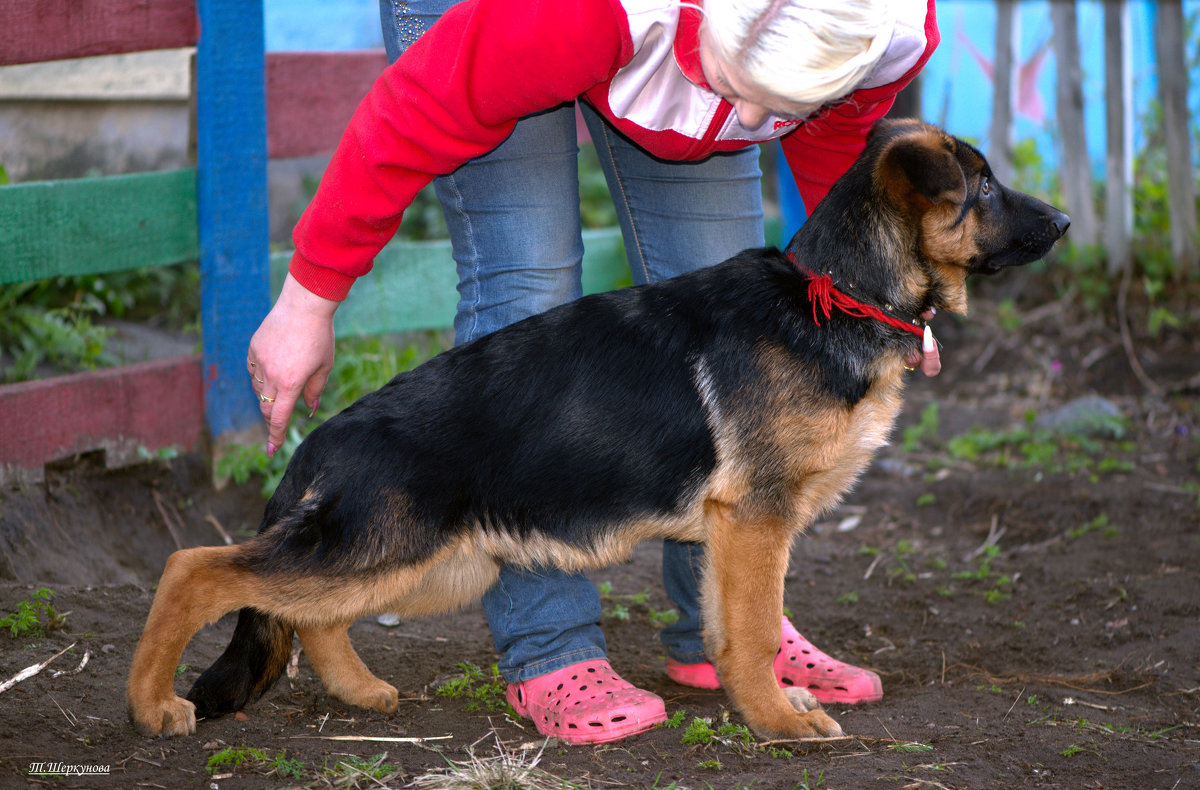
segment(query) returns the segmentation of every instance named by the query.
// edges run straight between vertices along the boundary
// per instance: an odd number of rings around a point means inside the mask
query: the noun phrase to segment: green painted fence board
[[[374,269],[356,283],[348,298],[335,315],[335,333],[338,337],[379,334],[428,329],[443,329],[452,327],[457,299],[457,276],[448,241],[419,242],[393,241],[377,256]],[[630,278],[619,229],[606,228],[584,231],[583,289],[585,293],[602,292],[629,284]],[[285,277],[291,251],[271,254],[272,293],[277,295]]]
[[[0,284],[44,279],[64,275],[77,275],[166,265],[198,258],[195,170],[172,171],[48,182],[33,182],[0,187]]]

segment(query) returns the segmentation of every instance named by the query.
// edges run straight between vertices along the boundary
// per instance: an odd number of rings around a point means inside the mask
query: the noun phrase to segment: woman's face
[[[800,106],[772,94],[750,80],[738,66],[725,60],[719,55],[706,26],[702,26],[699,39],[699,52],[702,70],[710,88],[732,104],[741,125],[747,129],[754,129],[760,126],[772,112],[785,117],[804,117],[812,109]]]

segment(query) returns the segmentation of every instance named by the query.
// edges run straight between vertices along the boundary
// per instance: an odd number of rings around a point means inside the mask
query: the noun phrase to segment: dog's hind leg
[[[349,623],[342,623],[329,626],[297,627],[297,632],[309,662],[320,677],[327,690],[334,696],[350,704],[389,713],[395,711],[398,705],[398,692],[394,687],[372,674],[359,657],[350,642],[348,631]]]
[[[174,736],[193,733],[195,729],[195,709],[193,704],[174,693],[175,672],[185,647],[198,630],[232,610],[261,603],[265,596],[262,586],[251,572],[236,567],[233,562],[242,550],[241,546],[195,548],[177,551],[168,559],[140,641],[134,654],[127,687],[127,701],[131,721],[142,734]]]
[[[761,736],[787,738],[840,735],[841,727],[822,710],[810,710],[812,698],[792,698],[779,687],[773,671],[774,658],[780,647],[783,585],[789,557],[791,531],[781,520],[768,518],[743,519],[731,505],[709,501],[706,510],[708,520],[707,568],[703,583],[703,598],[706,646],[713,657],[722,685],[751,728]]]

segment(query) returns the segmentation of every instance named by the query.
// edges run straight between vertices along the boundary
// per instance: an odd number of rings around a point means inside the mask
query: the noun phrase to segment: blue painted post
[[[262,0],[197,0],[201,29],[196,58],[197,207],[201,270],[201,299],[206,419],[211,434],[219,443],[220,437],[261,425],[261,416],[250,386],[245,361],[249,339],[270,307],[264,33]]]

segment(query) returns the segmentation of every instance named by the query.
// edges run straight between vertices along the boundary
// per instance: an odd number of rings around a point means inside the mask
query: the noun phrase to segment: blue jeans
[[[573,105],[565,105],[520,120],[511,136],[495,150],[434,181],[450,232],[459,279],[455,342],[463,343],[580,297],[583,247],[580,231],[577,130]],[[582,113],[596,147],[616,207],[634,283],[654,282],[721,261],[746,248],[764,245],[758,147],[697,162],[673,163],[655,159],[620,135],[585,104]],[[582,574],[568,574],[552,567],[524,570],[505,566],[482,602],[501,660],[498,667],[509,682],[521,682],[578,662],[606,658],[606,641],[599,627],[601,607],[596,587]],[[670,657],[685,664],[705,661],[698,599],[704,547],[667,540],[663,548],[664,587],[681,615],[676,623],[663,629],[660,636]],[[392,61],[450,6],[453,0],[380,0],[385,46]]]

